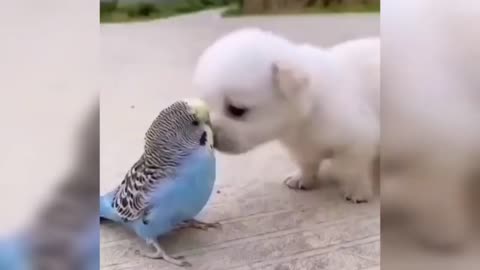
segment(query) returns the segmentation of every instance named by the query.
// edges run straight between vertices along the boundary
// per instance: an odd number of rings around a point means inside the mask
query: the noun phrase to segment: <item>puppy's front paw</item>
[[[357,197],[354,195],[346,195],[344,196],[345,200],[346,200],[352,203],[357,204],[363,203],[367,203],[369,200],[363,197]]]
[[[289,176],[284,180],[284,184],[288,187],[292,189],[299,190],[305,190],[312,189],[315,183],[315,179],[312,177],[305,177],[299,172],[296,173]]]
[[[356,189],[357,190],[348,187],[343,189],[344,198],[348,201],[355,204],[364,203],[366,203],[371,199],[372,195],[372,191],[370,191],[366,188]]]

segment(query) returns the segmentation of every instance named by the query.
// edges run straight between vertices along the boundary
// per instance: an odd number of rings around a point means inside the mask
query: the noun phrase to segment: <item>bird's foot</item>
[[[179,266],[184,267],[188,267],[192,266],[190,263],[185,260],[183,256],[176,256],[176,257],[168,255],[157,250],[158,251],[150,252],[140,252],[139,250],[139,255],[140,255],[147,258],[154,259],[162,259],[169,263]]]
[[[191,219],[182,222],[177,225],[176,229],[193,228],[203,230],[207,230],[210,228],[221,229],[222,226],[221,225],[219,222],[211,223],[200,221],[195,219]]]
[[[155,249],[155,251],[153,252],[142,252],[137,250],[136,254],[140,255],[147,258],[154,259],[162,259],[169,263],[182,267],[188,267],[192,266],[188,261],[184,260],[184,256],[178,256],[174,257],[167,254],[156,240],[147,240],[147,243],[151,244]]]

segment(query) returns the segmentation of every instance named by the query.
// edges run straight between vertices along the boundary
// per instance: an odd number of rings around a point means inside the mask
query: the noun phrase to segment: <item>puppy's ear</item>
[[[307,74],[299,68],[286,62],[274,62],[271,67],[273,83],[275,87],[282,95],[288,99],[295,98],[304,93],[309,83],[309,79]]]
[[[301,69],[301,68],[286,62],[274,62],[271,67],[273,83],[274,86],[281,96],[286,99],[301,116],[305,116],[309,114],[313,107],[313,103],[309,89],[310,80],[307,73]]]

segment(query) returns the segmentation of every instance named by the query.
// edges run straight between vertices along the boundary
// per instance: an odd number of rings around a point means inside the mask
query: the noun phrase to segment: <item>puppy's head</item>
[[[293,128],[303,114],[308,112],[310,101],[308,94],[308,77],[295,62],[295,46],[287,40],[267,32],[255,29],[242,29],[226,35],[215,42],[200,57],[194,75],[194,85],[200,92],[201,97],[207,102],[211,110],[211,117],[215,135],[215,147],[221,151],[234,154],[244,153],[263,143],[277,139]]]

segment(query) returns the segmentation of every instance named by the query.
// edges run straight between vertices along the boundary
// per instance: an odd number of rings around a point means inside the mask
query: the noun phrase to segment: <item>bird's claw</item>
[[[203,230],[207,230],[210,228],[221,229],[222,227],[222,225],[218,222],[210,223],[197,220],[193,219],[185,221],[184,221],[177,225],[177,229],[192,228]]]
[[[188,261],[184,260],[184,256],[171,256],[166,253],[161,247],[157,241],[149,240],[148,243],[152,244],[156,251],[152,252],[140,252],[142,251],[136,249],[135,254],[148,258],[153,259],[162,259],[167,262],[178,266],[184,267],[188,267],[192,266]]]
[[[148,258],[153,259],[162,259],[169,263],[179,266],[184,267],[188,267],[193,266],[188,261],[184,260],[185,256],[171,256],[161,252],[162,251],[148,252],[143,252],[139,250],[136,250],[135,254],[138,255]]]

